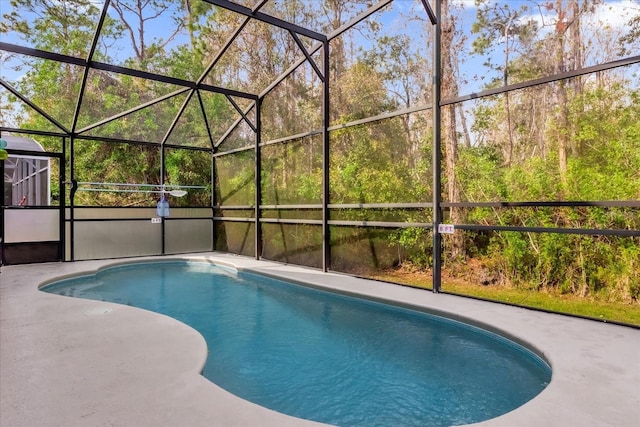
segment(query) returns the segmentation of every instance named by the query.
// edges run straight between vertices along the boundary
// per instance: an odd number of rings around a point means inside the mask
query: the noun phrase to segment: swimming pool
[[[550,369],[541,359],[519,345],[474,327],[415,311],[337,295],[204,263],[164,262],[121,266],[103,270],[94,276],[85,276],[48,285],[44,290],[59,294],[127,304],[163,313],[189,324],[203,334],[210,349],[203,375],[238,396],[278,411],[303,418],[339,425],[448,425],[470,423],[492,418],[518,407],[538,394],[550,380]]]

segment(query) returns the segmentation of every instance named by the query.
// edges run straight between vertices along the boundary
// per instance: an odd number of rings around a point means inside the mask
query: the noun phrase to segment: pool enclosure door
[[[61,171],[62,156],[51,153],[9,150],[9,158],[0,162],[0,171],[3,177],[3,185],[0,191],[0,197],[2,204],[0,211],[0,247],[2,264],[19,264],[61,261],[63,256],[64,198],[60,196],[63,187]],[[58,176],[57,185],[51,182],[55,172]]]

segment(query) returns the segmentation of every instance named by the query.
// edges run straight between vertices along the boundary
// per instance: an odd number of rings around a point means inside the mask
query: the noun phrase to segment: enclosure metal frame
[[[640,208],[640,201],[499,202],[467,203],[442,202],[442,164],[441,108],[453,104],[629,65],[640,63],[640,54],[606,63],[519,83],[447,99],[441,99],[441,1],[420,0],[434,30],[432,100],[430,104],[417,106],[334,126],[329,126],[329,46],[331,41],[391,3],[394,0],[380,0],[331,33],[324,35],[259,11],[269,0],[257,0],[254,6],[249,8],[227,0],[202,0],[246,17],[234,33],[228,38],[197,80],[191,81],[94,61],[93,56],[110,1],[106,0],[88,54],[84,59],[2,42],[0,47],[2,51],[84,67],[84,73],[71,128],[67,128],[1,78],[0,85],[44,117],[59,130],[55,132],[13,128],[0,126],[0,131],[34,135],[62,137],[62,153],[47,153],[61,158],[61,170],[65,170],[64,159],[68,153],[71,176],[61,182],[61,196],[65,194],[65,184],[71,184],[69,208],[71,259],[74,260],[73,241],[73,224],[77,221],[74,217],[74,197],[77,186],[74,176],[74,145],[77,140],[99,141],[105,143],[123,143],[159,147],[161,151],[161,184],[164,184],[164,166],[165,148],[172,148],[207,152],[211,154],[212,186],[215,192],[216,158],[254,149],[254,173],[255,199],[253,205],[233,206],[215,206],[215,193],[210,196],[215,245],[216,222],[254,222],[255,259],[262,258],[262,223],[271,223],[316,225],[322,227],[322,271],[331,270],[330,226],[350,226],[392,228],[418,227],[432,230],[433,248],[433,292],[441,291],[442,238],[437,227],[443,222],[443,209],[487,207],[507,208],[530,207],[570,207],[591,206]],[[413,203],[357,204],[331,204],[329,198],[330,185],[329,178],[330,132],[426,110],[432,110],[433,142],[433,173],[431,179],[434,191],[431,202]],[[288,31],[301,49],[302,56],[260,93],[256,94],[205,84],[204,79],[251,20],[257,20]],[[322,199],[320,204],[280,205],[263,205],[261,190],[261,147],[298,140],[315,135],[322,135]],[[262,141],[261,105],[265,97],[301,65],[309,62],[322,82],[322,128],[268,141]],[[80,129],[77,125],[89,71],[93,69],[176,85],[180,89]],[[187,93],[187,97],[161,141],[139,141],[87,135],[88,131],[168,99]],[[188,104],[196,94],[205,122],[211,147],[192,147],[168,144],[168,138]],[[331,220],[331,211],[338,209],[374,209],[379,208],[432,209],[432,223]],[[217,142],[213,140],[201,95],[202,91],[223,94],[240,115]],[[540,227],[486,226],[471,224],[452,224],[458,230],[481,230],[560,233],[640,237],[640,230],[552,228]],[[247,123],[255,133],[254,145],[220,152],[220,147],[242,122]],[[262,218],[263,211],[272,209],[313,209],[322,211],[322,220]],[[250,218],[215,216],[221,208],[253,211],[254,216]],[[307,50],[298,39],[298,34],[318,41]],[[322,69],[314,62],[312,55],[322,48]],[[235,97],[252,101],[248,107],[241,109],[235,101]],[[251,123],[248,116],[255,109],[255,123]],[[165,230],[163,221],[162,238],[164,255]],[[70,150],[66,154],[67,138]],[[62,226],[60,238],[65,238]]]

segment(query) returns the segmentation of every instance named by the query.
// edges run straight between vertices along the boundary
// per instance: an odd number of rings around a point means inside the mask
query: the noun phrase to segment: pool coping
[[[266,409],[231,395],[199,375],[206,358],[206,344],[198,332],[175,320],[159,314],[115,304],[61,297],[39,291],[38,286],[55,278],[93,273],[102,267],[126,263],[186,259],[211,262],[272,277],[283,278],[318,288],[380,301],[392,301],[402,306],[432,312],[491,330],[527,346],[549,362],[554,372],[549,386],[538,396],[512,412],[474,425],[483,426],[631,426],[640,425],[640,330],[632,328],[445,294],[436,294],[413,288],[234,255],[208,252],[188,255],[13,266],[3,266],[0,271],[0,425],[22,426],[75,425],[133,425],[312,426],[321,424],[295,418]]]

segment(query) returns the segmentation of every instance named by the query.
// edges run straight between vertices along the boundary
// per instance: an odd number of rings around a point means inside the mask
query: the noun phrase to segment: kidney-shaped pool
[[[204,336],[209,350],[203,376],[237,396],[274,410],[301,418],[342,426],[444,426],[474,423],[496,417],[517,408],[540,393],[551,379],[551,368],[540,357],[524,347],[498,335],[473,326],[418,311],[332,293],[206,263],[179,261],[131,264],[103,269],[94,275],[77,277],[49,284],[41,289],[50,293],[125,304],[168,315],[193,327]]]

